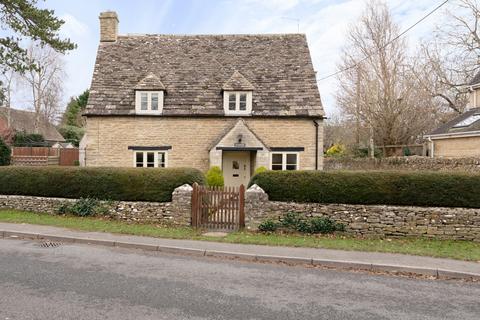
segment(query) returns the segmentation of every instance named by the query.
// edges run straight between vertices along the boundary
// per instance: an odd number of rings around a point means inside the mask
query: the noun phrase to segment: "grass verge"
[[[53,226],[85,231],[104,232],[163,238],[201,240],[234,243],[279,246],[323,248],[357,251],[397,253],[447,258],[470,261],[480,261],[480,243],[469,241],[437,240],[417,238],[399,239],[370,239],[347,237],[335,235],[323,236],[267,234],[250,232],[234,232],[223,238],[215,238],[203,236],[199,231],[189,228],[164,227],[151,224],[129,224],[124,222],[103,220],[96,218],[85,218],[70,216],[59,216],[11,210],[0,210],[0,222],[37,224]]]

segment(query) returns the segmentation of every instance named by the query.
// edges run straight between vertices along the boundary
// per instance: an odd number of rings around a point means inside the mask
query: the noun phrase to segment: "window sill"
[[[162,115],[162,111],[142,111],[136,110],[135,113],[137,115]]]
[[[229,113],[225,113],[225,116],[252,116],[252,113],[250,112],[227,112]]]

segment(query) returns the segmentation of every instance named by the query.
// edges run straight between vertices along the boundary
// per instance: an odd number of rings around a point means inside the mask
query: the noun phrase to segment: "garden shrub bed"
[[[163,202],[171,201],[172,193],[175,188],[184,184],[205,183],[205,177],[199,170],[187,168],[87,168],[71,167],[0,167],[0,194],[68,198],[94,198],[102,200],[142,201]]]
[[[414,172],[382,171],[332,171],[328,172],[316,171],[267,171],[254,176],[249,185],[257,184],[268,194],[271,201],[286,201],[322,203],[357,204],[374,205],[397,205],[420,206],[480,208],[480,174],[453,172]]]

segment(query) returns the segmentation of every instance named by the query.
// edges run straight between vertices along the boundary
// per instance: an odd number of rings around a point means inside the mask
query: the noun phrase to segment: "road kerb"
[[[205,256],[206,252],[206,250],[202,249],[190,248],[184,247],[164,246],[158,246],[158,251],[163,253],[182,254],[198,256]]]
[[[246,260],[264,262],[277,262],[298,265],[307,265],[331,267],[337,269],[353,269],[369,271],[392,272],[403,272],[439,278],[471,279],[480,280],[480,273],[474,273],[464,272],[434,268],[424,268],[409,266],[363,263],[364,262],[321,259],[298,257],[267,255],[259,255],[239,252],[219,251],[184,247],[164,246],[159,246],[148,244],[129,242],[87,238],[61,236],[55,235],[20,232],[8,230],[0,230],[1,236],[6,239],[24,239],[45,240],[69,243],[75,243],[96,245],[153,251],[176,254],[180,254],[212,257],[237,258],[242,260]]]
[[[6,238],[17,238],[19,237],[25,239],[34,239],[34,240],[39,238],[39,234],[33,233],[22,232],[12,231],[3,231],[3,237]]]
[[[255,261],[256,259],[256,255],[252,254],[233,252],[224,251],[210,250],[206,250],[205,252],[205,256],[212,257],[222,258],[239,259],[244,260]]]
[[[149,244],[138,243],[120,242],[117,241],[114,243],[115,247],[118,247],[130,249],[139,249],[149,251],[158,251],[158,246]]]

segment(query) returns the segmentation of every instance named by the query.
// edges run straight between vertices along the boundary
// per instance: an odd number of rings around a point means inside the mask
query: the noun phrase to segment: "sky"
[[[64,56],[67,76],[65,83],[65,103],[72,96],[78,95],[90,86],[97,48],[99,41],[99,13],[108,10],[116,11],[119,17],[119,34],[144,33],[173,34],[196,34],[305,33],[308,41],[314,66],[319,79],[335,71],[349,26],[359,17],[365,4],[364,0],[134,0],[47,0],[38,4],[52,10],[65,21],[60,33],[77,44],[78,48]],[[439,4],[442,0],[386,0],[396,21],[403,31]],[[331,78],[318,83],[321,96],[328,117],[338,113],[335,103],[336,78]],[[430,33],[434,25],[442,16],[442,12],[438,12],[407,34],[408,42],[413,45]],[[28,97],[17,97],[13,107],[28,108]]]

